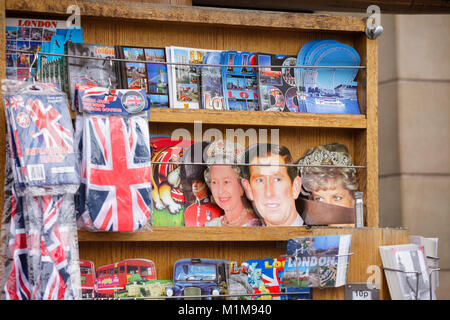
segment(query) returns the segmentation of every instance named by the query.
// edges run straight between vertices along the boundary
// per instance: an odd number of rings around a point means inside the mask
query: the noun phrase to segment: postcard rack
[[[384,267],[382,268],[386,271],[397,272],[399,272],[407,274],[414,274],[415,276],[416,281],[415,292],[415,300],[419,300],[419,282],[420,278],[419,276],[423,273],[419,271],[407,271],[399,269]],[[429,294],[430,300],[432,300],[433,294],[432,275],[435,271],[436,272],[440,271],[440,268],[431,268],[433,269],[429,269],[429,275],[428,273],[430,288]],[[429,258],[431,257],[426,257]]]
[[[264,293],[242,294],[227,294],[218,296],[214,295],[200,295],[180,296],[166,297],[168,296],[162,297],[137,297],[115,298],[96,298],[92,300],[189,300],[206,299],[210,300],[215,299],[238,298],[243,297],[250,298],[258,300],[263,300],[267,299],[271,300],[273,296],[284,296],[288,298],[294,296],[308,295],[310,293],[298,292],[282,292],[278,293]]]
[[[286,146],[296,158],[309,148],[321,144],[335,142],[346,144],[356,165],[361,166],[358,183],[364,195],[364,228],[300,227],[273,227],[235,228],[153,227],[152,232],[119,233],[91,232],[78,232],[80,257],[92,261],[98,266],[129,258],[150,258],[156,263],[158,279],[171,279],[174,261],[189,257],[226,259],[240,262],[253,258],[276,257],[286,253],[283,245],[288,239],[301,236],[352,234],[351,251],[355,253],[348,267],[348,282],[365,282],[371,274],[369,267],[374,266],[381,270],[382,263],[378,251],[378,246],[409,243],[409,232],[404,229],[379,228],[378,209],[378,108],[377,41],[366,38],[364,19],[351,17],[251,10],[195,7],[188,4],[183,6],[154,4],[148,2],[83,0],[76,3],[80,10],[84,42],[117,45],[160,47],[173,45],[194,48],[249,51],[296,55],[303,44],[311,40],[333,39],[352,46],[359,53],[364,71],[358,74],[358,100],[364,111],[361,115],[315,114],[238,111],[233,112],[209,110],[154,109],[149,120],[151,133],[169,135],[177,128],[185,128],[193,135],[195,122],[200,121],[204,130],[214,128],[224,132],[228,129],[279,129],[280,143]],[[67,8],[74,3],[69,0],[30,1],[26,0],[0,0],[0,30],[5,38],[5,17],[32,17],[42,19],[68,19]],[[344,287],[313,290],[313,299],[344,299]],[[5,116],[3,110],[0,114],[0,147],[5,147],[6,133]],[[380,299],[389,299],[389,294],[385,278],[380,271]],[[0,78],[6,78],[6,62],[3,58],[0,62]],[[0,158],[0,177],[4,179],[5,158]],[[5,55],[5,41],[0,41],[0,54]],[[0,208],[3,208],[3,192],[0,192]]]

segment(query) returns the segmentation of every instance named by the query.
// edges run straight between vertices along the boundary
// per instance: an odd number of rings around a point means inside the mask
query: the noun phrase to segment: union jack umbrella
[[[105,231],[134,231],[145,225],[150,217],[151,209],[151,166],[148,122],[146,118],[139,116],[122,117],[118,116],[85,115],[83,145],[85,149],[86,173],[86,195],[87,207],[95,229]]]

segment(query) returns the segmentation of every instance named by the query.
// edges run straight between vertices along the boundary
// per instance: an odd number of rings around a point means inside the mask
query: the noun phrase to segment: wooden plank
[[[268,0],[257,1],[251,0],[193,0],[193,5],[199,5],[225,7],[256,9],[262,9],[286,11],[294,11],[301,12],[314,11],[355,12],[361,14],[365,13],[369,5],[379,5],[382,14],[390,13],[419,14],[427,14],[434,13],[441,14],[450,13],[450,2],[439,0],[416,1],[412,0],[354,0],[346,1],[326,0],[304,1],[280,0],[276,1]]]
[[[311,235],[312,231],[302,227],[279,227],[275,228],[269,227],[254,227],[250,228],[242,227],[231,228],[203,227],[199,228],[195,227],[153,227],[151,231],[140,231],[132,233],[89,232],[83,231],[78,231],[78,238],[80,242],[91,241],[112,241],[110,242],[124,241],[198,241],[202,242],[207,241],[222,241],[226,239],[229,241],[285,241],[290,238],[307,235]]]
[[[249,10],[211,8],[168,5],[126,1],[112,1],[86,0],[75,3],[81,8],[81,17],[97,17],[132,20],[161,21],[184,23],[204,24],[253,27],[286,29],[309,30],[350,31],[364,31],[365,25],[361,18],[325,15],[316,15],[295,13]],[[30,12],[60,15],[66,15],[67,7],[74,4],[72,0],[36,0],[32,1],[24,0],[6,0],[6,10],[18,12]]]
[[[207,246],[205,242],[188,240],[172,241],[127,241],[117,242],[104,239],[104,242],[84,241],[79,242],[80,252],[80,258],[93,261],[96,267],[129,258],[145,258],[155,261],[158,279],[172,279],[173,265],[176,260],[184,258],[219,258],[237,261],[239,263],[249,259],[276,258],[286,253],[286,249],[282,242],[276,241],[261,241],[254,239],[247,241],[219,241]],[[382,265],[378,247],[382,245],[407,243],[409,239],[409,232],[405,229],[363,228],[363,229],[318,227],[310,229],[308,234],[302,234],[297,236],[310,235],[317,235],[352,234],[351,252],[355,254],[350,256],[347,283],[366,282],[371,275],[369,266],[375,266],[381,271],[380,299],[389,299],[389,293],[382,269]],[[344,286],[339,288],[313,289],[313,299],[320,300],[344,300]],[[225,234],[222,239],[226,238],[228,234]]]
[[[273,112],[233,111],[226,110],[222,111],[208,110],[201,109],[201,110],[170,109],[164,108],[151,108],[150,123],[194,123],[194,121],[200,121],[205,124],[224,124],[251,126],[288,127],[313,127],[336,128],[347,128],[366,129],[366,120],[364,115],[344,115],[305,113]]]
[[[5,155],[0,156],[0,251],[0,279],[4,279],[5,266],[4,265],[4,253],[7,248],[7,240],[8,230],[5,229],[4,212],[4,203],[5,199],[4,194],[5,168]],[[6,49],[5,14],[5,0],[0,0],[0,57],[1,55],[0,64],[0,79],[6,79],[6,61],[5,57]],[[6,122],[3,101],[1,90],[0,91],[0,150],[5,150],[6,146]],[[2,285],[0,289],[0,295],[2,295],[4,289]]]
[[[367,88],[366,92],[367,110],[367,125],[365,146],[366,154],[366,162],[368,170],[366,171],[367,179],[366,191],[367,195],[366,199],[367,213],[367,226],[372,227],[377,227],[379,223],[378,182],[378,71],[378,59],[377,40],[370,40],[366,38],[365,41],[365,56],[367,71]]]

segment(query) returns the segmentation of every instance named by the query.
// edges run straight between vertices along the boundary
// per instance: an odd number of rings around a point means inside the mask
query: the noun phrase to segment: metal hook
[[[35,63],[37,60],[38,55],[37,52],[34,52],[33,55],[33,59],[31,65],[30,63],[29,72],[29,76],[27,80],[28,81],[29,81],[29,77],[31,76],[33,84],[30,88],[30,89],[34,90],[38,90],[38,88],[36,86],[36,78],[35,80],[36,74],[32,75],[32,68]]]
[[[109,61],[110,72],[108,72],[108,83],[109,81],[108,90],[108,95],[110,95],[112,94],[111,89],[112,91],[112,85],[111,74],[113,70],[113,64],[112,60],[110,56],[109,56],[105,58],[105,62],[108,61]]]

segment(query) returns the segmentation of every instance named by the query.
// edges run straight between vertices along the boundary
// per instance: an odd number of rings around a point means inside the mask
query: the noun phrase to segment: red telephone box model
[[[143,281],[150,280],[157,280],[155,265],[152,260],[140,259],[127,259],[116,263],[99,267],[96,271],[97,283],[97,297],[104,298],[114,297],[114,292],[126,289],[126,285],[131,277],[134,275],[139,275]]]

